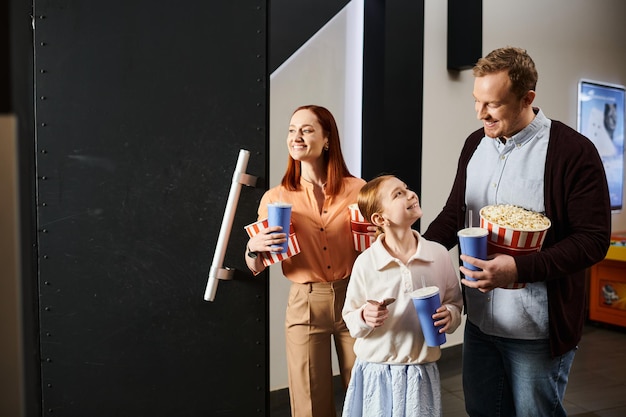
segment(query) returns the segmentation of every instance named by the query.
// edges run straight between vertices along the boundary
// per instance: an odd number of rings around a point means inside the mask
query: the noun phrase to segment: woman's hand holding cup
[[[283,251],[284,247],[272,245],[278,245],[285,244],[287,241],[287,233],[282,231],[282,227],[278,226],[272,226],[264,229],[250,239],[248,243],[248,249],[253,252],[279,252]]]

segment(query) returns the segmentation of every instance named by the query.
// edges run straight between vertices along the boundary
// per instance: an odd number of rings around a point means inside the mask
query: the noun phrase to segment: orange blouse
[[[313,184],[301,178],[301,190],[289,191],[280,185],[267,191],[261,200],[258,211],[259,220],[267,218],[267,204],[280,201],[293,204],[291,221],[301,252],[281,262],[283,274],[290,280],[297,283],[326,282],[344,279],[351,274],[352,266],[358,254],[354,247],[350,225],[349,205],[357,202],[357,194],[366,181],[355,177],[346,177],[343,181],[343,189],[339,196],[325,196],[324,205],[320,213],[314,194]]]

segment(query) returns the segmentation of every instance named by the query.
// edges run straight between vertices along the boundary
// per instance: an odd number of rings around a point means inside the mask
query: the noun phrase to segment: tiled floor
[[[566,409],[570,417],[626,417],[626,329],[598,324],[586,324],[584,334],[574,361],[565,398]],[[460,346],[444,349],[444,355],[439,362],[443,407],[443,417],[466,417],[461,382],[461,363]],[[270,396],[270,417],[290,417],[287,392],[273,392]],[[337,392],[336,398],[339,416],[344,392]]]

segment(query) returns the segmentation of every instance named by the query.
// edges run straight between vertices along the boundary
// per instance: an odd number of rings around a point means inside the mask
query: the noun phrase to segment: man
[[[595,147],[588,139],[564,124],[547,118],[540,109],[532,106],[536,93],[537,73],[533,60],[523,49],[508,47],[495,50],[479,60],[473,70],[475,110],[484,127],[468,136],[460,156],[457,173],[450,195],[443,209],[424,234],[427,239],[440,242],[449,249],[457,244],[456,232],[468,225],[467,213],[473,213],[472,224],[479,224],[479,210],[486,205],[509,204],[544,213],[552,223],[540,252],[514,257],[499,253],[485,261],[463,255],[462,259],[483,270],[475,272],[460,266],[462,274],[477,281],[463,280],[467,319],[463,348],[463,381],[466,409],[470,416],[509,417],[566,416],[562,402],[570,370],[585,320],[585,269],[604,258],[610,242],[610,202],[604,169]],[[504,289],[514,283],[526,283],[523,289]]]

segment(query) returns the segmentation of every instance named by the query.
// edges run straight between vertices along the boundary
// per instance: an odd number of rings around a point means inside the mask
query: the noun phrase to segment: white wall
[[[285,171],[288,155],[286,140],[289,121],[294,110],[301,105],[314,104],[324,106],[332,112],[338,124],[343,153],[352,175],[361,176],[361,89],[363,0],[353,0],[301,48],[272,74],[270,80],[270,160],[269,187],[278,185]],[[290,282],[283,276],[280,267],[276,265],[270,268],[270,390],[285,388],[289,382],[287,378],[284,322]],[[337,359],[334,355],[334,370],[338,373]]]
[[[527,49],[535,61],[539,72],[536,104],[543,109],[547,116],[576,127],[578,81],[583,78],[624,85],[626,81],[626,26],[623,22],[626,11],[626,2],[622,0],[528,0],[523,2],[515,0],[483,0],[483,54],[502,46],[518,46]],[[423,231],[437,214],[445,202],[455,174],[457,159],[466,135],[481,126],[474,115],[472,94],[473,78],[470,70],[454,73],[446,71],[447,2],[440,0],[425,0],[423,151],[421,200],[424,214],[421,223]],[[327,105],[334,113],[341,128],[346,119],[344,102],[325,103],[323,93],[328,93],[333,88],[344,88],[339,85],[319,84],[315,81],[330,76],[339,84],[344,81],[345,72],[337,68],[333,69],[326,68],[327,59],[322,57],[320,66],[297,68],[291,73],[292,81],[291,85],[276,85],[275,78],[271,80],[270,158],[272,167],[270,174],[270,185],[275,185],[282,175],[286,160],[285,131],[292,109],[303,103],[294,95],[302,93],[313,103]],[[270,274],[270,390],[285,388],[287,383],[284,349],[284,315],[288,285],[278,268],[274,267]],[[324,40],[330,47],[342,44],[347,37],[345,29],[339,29]],[[613,216],[613,230],[626,230],[626,211]],[[462,328],[448,339],[446,346],[462,343]],[[336,62],[342,62],[340,56],[335,56]],[[334,49],[336,54],[342,54],[341,49]],[[342,133],[342,140],[347,140],[346,134]],[[451,253],[452,259],[456,259],[456,253]],[[297,82],[304,78],[307,83]]]

